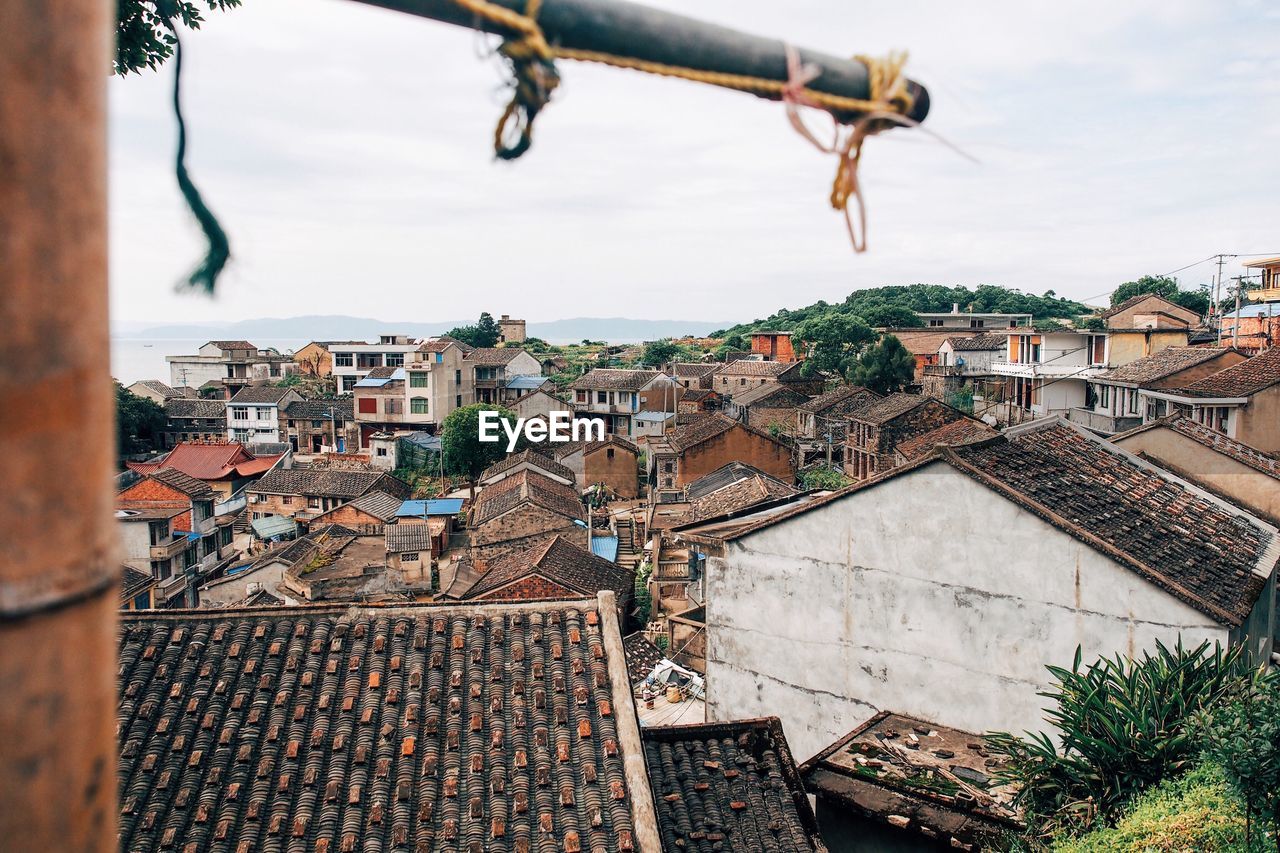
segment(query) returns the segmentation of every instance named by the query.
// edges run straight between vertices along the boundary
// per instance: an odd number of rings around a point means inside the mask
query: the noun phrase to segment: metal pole
[[[783,41],[743,33],[723,26],[621,0],[543,0],[537,20],[551,46],[606,53],[628,58],[704,71],[752,76],[781,82],[788,79],[785,49]],[[801,60],[819,66],[823,72],[808,85],[815,91],[859,99],[869,98],[867,67],[863,63],[797,47]],[[501,35],[509,34],[491,22],[476,18],[452,0],[355,0],[366,4]],[[929,111],[929,94],[923,86],[909,79],[907,86],[915,101],[909,117],[922,122]],[[490,0],[512,11],[524,13],[527,0]],[[846,123],[858,116],[840,115]],[[766,99],[777,100],[775,95],[759,94]]]
[[[107,320],[106,88],[111,51],[111,4],[95,0],[5,0],[0,5],[0,203],[0,407],[0,425],[11,449],[0,456],[0,544],[0,848],[113,852],[116,846],[115,615],[119,580],[111,482],[115,454]]]

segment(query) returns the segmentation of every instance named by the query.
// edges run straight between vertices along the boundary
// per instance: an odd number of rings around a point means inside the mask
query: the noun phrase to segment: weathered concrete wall
[[[1158,426],[1115,441],[1117,445],[1132,453],[1144,455],[1156,464],[1167,468],[1180,476],[1188,477],[1247,509],[1261,514],[1274,522],[1280,522],[1280,481],[1221,453],[1216,452],[1171,429]]]
[[[1242,442],[1262,451],[1273,454],[1280,452],[1280,384],[1253,395],[1248,405],[1236,413],[1236,427],[1233,437]]]
[[[1118,652],[1134,654],[1160,640],[1228,640],[1225,628],[1061,531],[940,462],[846,497],[729,545],[726,556],[707,561],[708,715],[717,720],[772,714],[780,715],[797,758],[807,758],[879,710],[891,710],[971,731],[1042,729],[1040,689],[1049,684],[1045,664],[1069,664],[1079,643],[1087,658]]]
[[[636,454],[621,447],[609,446],[596,446],[580,456],[582,469],[581,479],[578,481],[581,487],[599,483],[603,483],[624,499],[634,498],[639,494],[637,459]],[[579,474],[575,467],[575,475]]]

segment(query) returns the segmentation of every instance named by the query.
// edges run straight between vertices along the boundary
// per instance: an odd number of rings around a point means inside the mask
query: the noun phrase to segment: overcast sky
[[[422,321],[473,317],[482,310],[544,320],[575,316],[747,320],[821,299],[838,301],[855,288],[901,283],[995,284],[1086,299],[1142,274],[1168,272],[1216,253],[1280,252],[1280,8],[1266,3],[1163,0],[1057,3],[805,2],[651,0],[655,5],[839,55],[910,49],[909,74],[929,86],[934,106],[926,125],[981,161],[973,165],[920,133],[897,131],[867,143],[862,171],[870,217],[870,252],[856,256],[826,199],[835,163],[796,136],[779,105],[725,90],[581,63],[561,63],[562,86],[538,122],[533,150],[514,163],[494,162],[490,134],[505,99],[500,65],[475,33],[342,0],[247,0],[241,9],[210,15],[203,31],[186,34],[185,94],[192,174],[231,235],[234,262],[215,300],[173,291],[200,251],[199,234],[179,199],[172,172],[174,126],[168,103],[173,67],[111,81],[112,300],[115,322],[204,320],[333,313]],[[1214,267],[1206,263],[1178,275],[1188,284],[1208,279]]]

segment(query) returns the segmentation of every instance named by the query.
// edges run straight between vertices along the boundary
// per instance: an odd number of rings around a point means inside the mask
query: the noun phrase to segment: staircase
[[[621,566],[635,572],[642,558],[642,548],[638,548],[635,539],[634,522],[630,516],[622,516],[616,519],[616,528],[619,542],[617,562]]]

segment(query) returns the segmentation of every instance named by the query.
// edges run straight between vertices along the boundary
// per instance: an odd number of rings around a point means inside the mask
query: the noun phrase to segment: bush
[[[1195,716],[1250,681],[1251,672],[1238,647],[1229,651],[1206,642],[1192,650],[1157,643],[1157,651],[1136,661],[1117,655],[1114,659],[1102,658],[1082,669],[1080,649],[1071,668],[1048,667],[1057,685],[1040,694],[1056,703],[1046,716],[1056,730],[1057,741],[1043,732],[1023,738],[1006,733],[993,733],[987,739],[991,752],[1006,759],[1000,781],[1019,785],[1018,804],[1023,807],[1033,836],[1091,829],[1098,820],[1107,821],[1147,787],[1188,770],[1200,752],[1194,725]]]
[[[1245,805],[1247,827],[1251,827],[1254,815],[1259,815],[1272,823],[1276,849],[1280,851],[1280,679],[1273,676],[1247,686],[1242,692],[1205,715],[1199,727],[1205,741],[1205,754],[1209,760],[1222,767],[1226,778]]]
[[[836,490],[849,485],[851,481],[838,471],[833,468],[813,468],[802,474],[801,480],[804,490],[821,489]]]
[[[1262,851],[1269,849],[1269,843],[1258,837],[1248,840],[1244,805],[1232,789],[1221,769],[1214,764],[1205,764],[1180,777],[1162,782],[1138,797],[1122,812],[1114,827],[1104,827],[1075,838],[1058,838],[1053,845],[1054,853],[1101,853],[1163,851]]]

